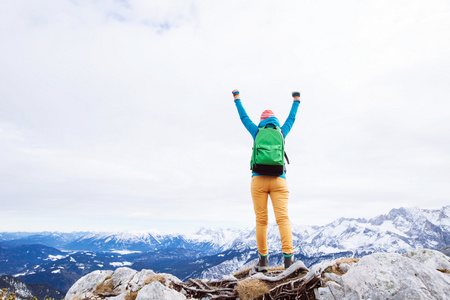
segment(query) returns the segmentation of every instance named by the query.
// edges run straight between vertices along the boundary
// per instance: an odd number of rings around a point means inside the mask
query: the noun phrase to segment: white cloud
[[[86,229],[106,230],[120,222],[127,229],[178,226],[188,228],[220,224],[252,226],[253,219],[249,189],[251,138],[240,123],[231,98],[231,90],[238,87],[249,116],[256,122],[262,109],[272,108],[282,121],[289,112],[292,90],[301,89],[303,99],[294,128],[287,138],[287,150],[292,163],[288,170],[288,181],[291,188],[291,213],[298,223],[314,224],[331,221],[338,216],[372,216],[396,206],[438,207],[447,204],[450,146],[448,142],[450,129],[448,100],[450,73],[449,1],[362,2],[358,1],[238,1],[216,2],[186,1],[47,1],[36,3],[25,1],[3,1],[0,5],[0,151],[0,197],[7,210],[1,219],[2,227],[9,230],[35,230],[37,220],[41,229],[52,229],[66,216],[65,228],[75,230],[82,219]],[[319,217],[311,212],[316,207],[324,208]]]

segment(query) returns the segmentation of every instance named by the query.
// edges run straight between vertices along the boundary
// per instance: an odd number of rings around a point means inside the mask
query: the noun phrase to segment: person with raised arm
[[[253,267],[253,271],[258,272],[268,272],[268,251],[267,238],[268,216],[268,196],[270,196],[281,238],[284,266],[286,270],[293,264],[294,260],[292,236],[291,226],[288,214],[288,204],[289,192],[286,179],[286,162],[289,162],[284,151],[284,141],[293,126],[300,102],[300,93],[296,91],[292,92],[293,102],[290,112],[284,124],[280,126],[279,120],[271,110],[266,110],[262,112],[258,126],[249,118],[242,104],[238,90],[233,90],[232,92],[239,116],[244,126],[249,132],[254,140],[251,164],[252,175],[251,184],[251,192],[256,219],[256,238],[259,255],[258,263]]]

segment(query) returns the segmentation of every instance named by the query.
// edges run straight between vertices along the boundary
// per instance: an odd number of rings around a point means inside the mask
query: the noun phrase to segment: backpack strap
[[[289,159],[285,150],[284,154],[287,164],[290,164]]]

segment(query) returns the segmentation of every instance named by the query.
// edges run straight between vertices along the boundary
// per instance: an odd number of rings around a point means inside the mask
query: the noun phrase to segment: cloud
[[[375,3],[319,1],[233,1],[223,2],[175,1],[46,1],[35,4],[24,1],[0,3],[0,72],[0,180],[0,198],[7,213],[1,220],[4,230],[53,230],[67,216],[62,229],[73,230],[82,221],[94,230],[106,230],[122,220],[123,229],[142,229],[159,226],[188,229],[210,225],[253,226],[253,214],[249,190],[250,179],[249,162],[252,140],[239,121],[231,96],[231,89],[239,88],[248,115],[256,122],[262,110],[270,108],[283,120],[290,110],[292,90],[301,89],[302,99],[296,123],[286,141],[291,164],[288,168],[288,181],[291,191],[291,213],[294,223],[313,224],[328,222],[339,216],[370,217],[398,206],[440,207],[447,203],[449,168],[449,106],[448,101],[450,70],[449,7],[446,1],[395,3],[381,0]]]

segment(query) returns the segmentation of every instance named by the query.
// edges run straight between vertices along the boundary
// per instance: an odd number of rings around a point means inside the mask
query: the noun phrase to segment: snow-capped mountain
[[[292,225],[295,252],[308,256],[313,256],[343,251],[398,252],[421,248],[439,249],[450,244],[450,205],[437,210],[431,210],[416,208],[406,208],[392,209],[388,214],[377,216],[371,219],[357,219],[341,218],[323,226],[302,226]],[[126,250],[131,251],[154,251],[166,249],[185,249],[201,251],[206,255],[212,255],[229,250],[239,250],[251,248],[256,248],[256,242],[254,229],[214,229],[202,228],[192,234],[165,234],[154,232],[97,232],[59,233],[49,232],[17,235],[11,234],[0,234],[4,240],[0,244],[12,246],[24,244],[42,244],[62,250],[95,251]],[[281,247],[278,229],[276,224],[270,224],[268,230],[269,247],[271,251],[277,251]],[[8,236],[20,238],[4,238]]]
[[[377,252],[396,252],[403,253],[411,250],[424,248],[433,249],[440,249],[450,244],[450,205],[437,210],[430,210],[415,208],[405,208],[393,209],[386,215],[381,215],[371,219],[351,219],[341,218],[324,226],[293,226],[293,233],[294,251],[298,259],[303,260],[307,266],[327,258],[335,258],[345,256],[353,256],[358,257]],[[249,249],[231,261],[225,261],[203,272],[200,276],[205,278],[218,277],[230,273],[230,265],[236,266],[235,271],[243,267],[247,267],[254,263],[256,258],[256,242],[254,238],[254,231],[242,233],[232,244],[232,249],[239,250]],[[269,250],[272,255],[271,264],[281,264],[281,245],[277,225],[271,224],[268,230],[268,238]],[[255,251],[255,255],[246,255]]]
[[[163,238],[156,233],[148,232],[119,232],[115,233],[107,232],[103,232],[99,233],[89,233],[74,240],[65,245],[66,250],[80,250],[101,251],[105,249],[112,250],[110,249],[119,250],[128,250],[131,245],[133,251],[146,250],[156,250],[161,244],[160,239]]]
[[[430,210],[415,208],[401,208],[391,210],[388,214],[378,216],[368,220],[364,219],[352,219],[342,218],[323,226],[299,226],[293,225],[293,233],[295,252],[307,256],[316,256],[345,251],[364,252],[400,252],[420,248],[438,249],[450,244],[450,205],[437,210]],[[187,235],[172,234],[168,235],[128,232],[124,233],[106,234],[93,233],[78,239],[68,244],[72,250],[108,250],[112,249],[142,251],[176,248],[197,250],[209,254],[215,254],[229,250],[256,249],[255,233],[253,229],[242,230],[236,229],[212,229],[202,228],[193,234]],[[270,224],[268,230],[269,247],[272,252],[278,252],[281,246],[277,224]]]
[[[147,251],[155,251],[165,249],[185,249],[201,251],[205,254],[214,254],[222,251],[231,248],[233,243],[243,232],[238,229],[215,229],[202,228],[192,234],[164,234],[153,232],[134,232],[130,231],[113,233],[90,233],[79,237],[67,243],[64,247],[65,250],[107,251],[112,250]]]
[[[0,277],[0,284],[3,286],[1,287],[7,289],[6,295],[7,294],[12,293],[16,293],[16,298],[21,299],[25,298],[27,299],[33,297],[33,294],[31,290],[27,285],[26,283],[12,276],[5,275]]]
[[[54,288],[47,284],[28,284],[19,279],[12,276],[5,275],[0,277],[0,286],[2,289],[6,289],[5,295],[9,295],[10,293],[14,293],[15,295],[14,299],[20,300],[25,299],[30,299],[34,297],[41,299],[60,299],[64,297],[64,293]]]
[[[310,234],[303,237],[304,239],[297,242],[299,252],[306,255],[313,255],[331,253],[342,251],[389,252],[404,252],[410,250],[421,248],[438,249],[450,244],[450,206],[446,206],[439,210],[424,210],[417,208],[407,208],[393,209],[386,215],[382,215],[368,220],[364,219],[346,219],[342,218],[319,228]]]
[[[171,273],[183,280],[190,278],[219,278],[253,264],[257,257],[255,234],[254,229],[213,229],[203,228],[192,234],[165,234],[154,232],[126,232],[112,233],[80,232],[67,234],[54,232],[34,233],[12,233],[0,234],[0,274],[18,275],[27,282],[47,282],[63,290],[72,284],[74,280],[96,269],[114,269],[121,266],[129,266],[135,269],[147,268],[160,272]],[[387,214],[368,219],[356,219],[342,218],[323,226],[302,226],[292,225],[295,257],[302,260],[308,267],[323,260],[347,256],[359,257],[376,252],[403,252],[421,248],[440,249],[450,244],[450,205],[437,210],[430,210],[415,208],[405,208],[393,209]],[[268,230],[268,241],[270,253],[269,263],[273,265],[281,264],[281,244],[277,224],[270,224]],[[54,247],[50,249],[30,244],[42,244]]]

